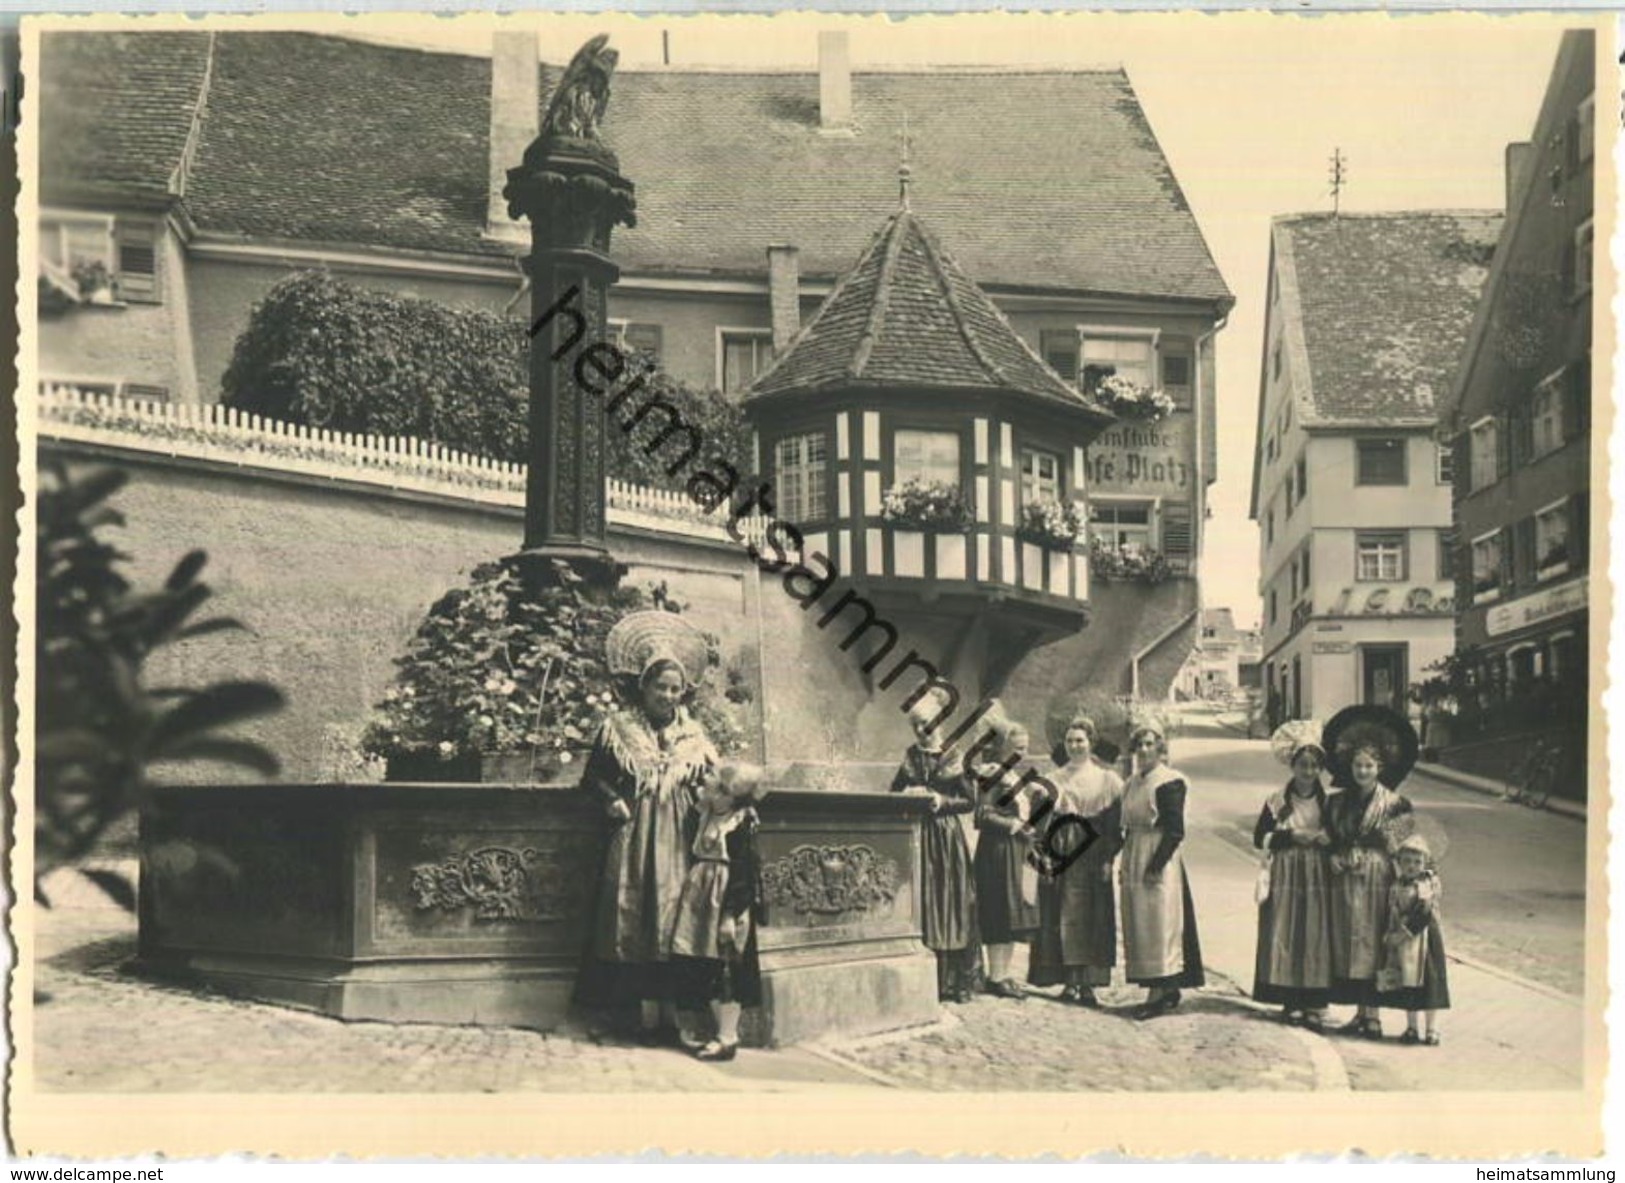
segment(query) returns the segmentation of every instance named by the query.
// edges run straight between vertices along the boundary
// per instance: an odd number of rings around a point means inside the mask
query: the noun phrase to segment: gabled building
[[[1194,639],[1206,491],[1216,477],[1214,340],[1234,302],[1123,69],[854,69],[844,33],[820,35],[816,70],[789,72],[622,68],[602,131],[637,190],[637,227],[617,231],[608,330],[622,343],[651,351],[676,379],[742,396],[817,311],[896,205],[896,170],[906,136],[914,179],[911,204],[1033,355],[1087,402],[1111,378],[1166,393],[1172,407],[1156,421],[1111,423],[1079,456],[1072,445],[1010,457],[1010,476],[1026,491],[1067,494],[1086,476],[1093,512],[1090,559],[1105,575],[1090,594],[1121,603],[1113,631],[1068,637],[1025,682],[1029,711],[1054,692],[1093,678],[1120,692],[1163,693]],[[62,33],[44,33],[37,91],[41,100],[42,298],[39,368],[44,381],[180,403],[211,403],[254,302],[290,273],[316,266],[369,286],[522,316],[524,227],[510,223],[501,187],[536,131],[558,68],[538,64],[534,37],[499,33],[490,59],[290,32]],[[1060,575],[1044,567],[1043,587],[1058,588]],[[941,406],[969,423],[975,409]]]
[[[1454,648],[1450,454],[1434,443],[1440,404],[1445,398],[1489,268],[1502,216],[1493,213],[1425,211],[1387,214],[1304,214],[1278,217],[1273,224],[1250,513],[1261,529],[1259,590],[1263,603],[1263,681],[1272,724],[1286,718],[1327,715],[1353,702],[1375,703],[1405,710],[1409,685]]]
[[[1454,729],[1456,741],[1472,740],[1483,730],[1504,734],[1585,720],[1588,697],[1591,439],[1595,154],[1595,34],[1587,30],[1565,33],[1531,139],[1508,148],[1509,214],[1448,401],[1440,432],[1453,451],[1457,646],[1471,684]]]

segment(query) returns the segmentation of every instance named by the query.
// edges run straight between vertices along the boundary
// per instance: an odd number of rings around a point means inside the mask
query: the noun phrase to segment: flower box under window
[[[972,525],[973,515],[962,490],[957,486],[942,482],[926,483],[912,480],[885,490],[881,519],[894,528],[932,533],[947,533],[964,532]]]

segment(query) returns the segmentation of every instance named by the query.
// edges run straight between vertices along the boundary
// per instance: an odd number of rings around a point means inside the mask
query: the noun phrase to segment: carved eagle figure
[[[600,34],[585,43],[577,52],[563,74],[553,95],[541,129],[541,139],[563,137],[597,141],[598,127],[609,102],[611,77],[618,63],[618,51],[608,47],[609,34]]]

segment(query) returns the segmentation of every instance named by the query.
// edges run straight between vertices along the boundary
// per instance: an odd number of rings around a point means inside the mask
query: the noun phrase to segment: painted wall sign
[[[1194,469],[1191,418],[1189,414],[1177,413],[1167,419],[1151,424],[1120,424],[1101,434],[1087,449],[1085,462],[1088,482],[1094,492],[1151,494],[1194,491]]]
[[[1397,614],[1416,615],[1453,615],[1455,606],[1452,584],[1437,588],[1418,586],[1408,588],[1383,586],[1368,589],[1344,587],[1327,614],[1334,616],[1351,616]]]
[[[1587,579],[1582,577],[1506,603],[1491,606],[1486,614],[1486,633],[1492,637],[1533,625],[1554,617],[1585,608],[1588,602]]]
[[[1317,655],[1337,655],[1352,654],[1354,650],[1353,643],[1348,641],[1317,641],[1312,644],[1312,652]]]

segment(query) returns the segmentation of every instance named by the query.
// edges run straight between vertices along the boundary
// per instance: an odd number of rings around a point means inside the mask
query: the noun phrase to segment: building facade
[[[1364,701],[1406,710],[1409,686],[1452,651],[1454,598],[1450,455],[1434,442],[1439,408],[1472,319],[1502,218],[1494,213],[1422,212],[1391,214],[1310,214],[1279,217],[1272,226],[1270,277],[1258,410],[1251,515],[1259,523],[1263,682],[1269,720],[1328,715],[1345,705]]]
[[[1456,638],[1464,682],[1456,739],[1465,740],[1481,730],[1519,732],[1565,719],[1577,723],[1586,717],[1589,609],[1593,275],[1593,232],[1596,46],[1593,32],[1566,33],[1530,142],[1509,146],[1508,159],[1517,181],[1484,298],[1468,342],[1441,431],[1454,453]]]
[[[860,258],[873,228],[894,211],[905,133],[913,177],[912,206],[1033,354],[1087,397],[1111,377],[1167,392],[1173,409],[1154,422],[1113,423],[1082,450],[1017,446],[1009,470],[1021,493],[1075,495],[1087,484],[1094,515],[1088,559],[1090,620],[1010,670],[1005,692],[1034,713],[1057,691],[1094,683],[1117,693],[1163,694],[1194,641],[1206,492],[1216,476],[1214,339],[1234,302],[1123,70],[854,70],[844,33],[820,35],[813,72],[740,72],[628,67],[617,72],[602,134],[637,187],[637,226],[617,231],[609,319],[620,342],[650,351],[675,379],[742,398]],[[535,134],[558,68],[538,63],[534,37],[499,34],[490,59],[299,33],[50,33],[42,37],[41,125],[42,287],[41,380],[185,404],[211,403],[255,302],[289,274],[316,267],[367,286],[521,317],[528,301],[518,263],[529,228],[510,222],[501,187]],[[1068,572],[1069,599],[1083,583]]]

